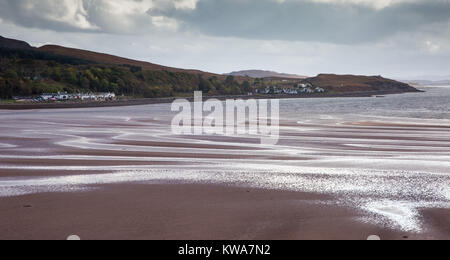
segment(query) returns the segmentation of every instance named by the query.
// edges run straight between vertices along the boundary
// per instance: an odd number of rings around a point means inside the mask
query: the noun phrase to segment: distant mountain
[[[431,80],[401,80],[401,81],[409,84],[425,86],[435,86],[450,85],[450,80],[439,80],[435,81]]]
[[[433,81],[431,85],[450,85],[450,80],[441,80],[439,81]]]
[[[243,71],[237,71],[226,74],[224,75],[238,76],[254,78],[276,78],[297,79],[302,79],[307,78],[306,76],[302,76],[293,74],[289,74],[274,72],[274,71],[254,70],[245,70]]]
[[[415,76],[407,78],[403,78],[402,81],[415,82],[419,81],[436,82],[446,81],[450,81],[450,75],[421,75],[419,76]]]
[[[0,48],[15,49],[23,49],[30,50],[34,48],[26,42],[12,39],[5,38],[1,36],[0,37]]]

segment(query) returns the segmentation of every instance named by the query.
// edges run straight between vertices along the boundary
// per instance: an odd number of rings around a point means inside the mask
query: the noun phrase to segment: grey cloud
[[[125,15],[121,16],[113,13],[105,7],[106,0],[72,0],[72,5],[67,5],[67,1],[51,0],[0,0],[0,18],[25,27],[48,29],[56,31],[74,31],[101,32],[119,34],[133,34],[152,33],[155,29],[152,23],[152,17],[156,16],[170,18],[178,23],[180,31],[198,32],[204,35],[266,40],[310,41],[351,44],[378,41],[402,32],[414,33],[436,23],[444,24],[443,33],[448,33],[450,17],[450,4],[446,1],[417,0],[413,2],[403,2],[378,10],[367,5],[357,4],[351,4],[321,3],[310,0],[198,0],[196,9],[176,9],[173,1],[167,0],[126,0],[133,3],[153,2],[154,7],[146,12]],[[72,11],[71,15],[79,20],[65,21],[51,19],[51,15],[56,16]],[[40,2],[32,9],[26,9],[27,4],[33,2]],[[74,13],[74,3],[78,3],[83,9]]]
[[[64,1],[44,0],[0,0],[0,16],[2,19],[24,27],[31,28],[47,29],[57,31],[79,31],[94,30],[94,25],[90,24],[89,18],[87,13],[81,13],[73,10],[77,10],[77,6],[67,6]],[[60,17],[72,11],[76,19],[65,22],[55,18]],[[84,22],[87,26],[89,23],[91,28],[81,26]],[[80,1],[80,2],[83,7],[84,3]],[[29,4],[33,4],[31,9]]]
[[[195,30],[209,35],[271,40],[286,40],[315,41],[341,43],[367,42],[390,36],[400,32],[407,32],[418,30],[423,26],[435,23],[442,23],[450,20],[450,4],[445,1],[421,1],[413,3],[404,3],[396,4],[380,10],[365,5],[321,3],[306,1],[286,1],[282,3],[272,0],[199,0],[196,10],[179,11],[174,9],[151,10],[150,14],[166,15],[181,21],[188,30]]]
[[[43,20],[27,27],[21,22],[8,22],[4,15],[5,11],[0,9],[0,31],[3,36],[27,41],[36,46],[50,43],[108,53],[175,67],[193,68],[220,73],[253,68],[308,75],[313,75],[324,72],[345,74],[349,73],[358,74],[377,75],[381,74],[388,77],[405,78],[420,75],[447,75],[450,64],[450,22],[435,25],[433,21],[441,21],[443,15],[437,12],[436,17],[417,19],[418,15],[399,15],[396,19],[403,20],[414,19],[415,23],[409,27],[405,26],[394,31],[386,21],[388,33],[379,32],[378,37],[387,36],[400,31],[404,32],[377,42],[347,45],[328,43],[326,36],[324,42],[284,41],[282,38],[275,40],[254,40],[263,36],[256,34],[251,37],[216,37],[207,35],[227,35],[221,32],[215,32],[207,26],[200,27],[188,18],[194,14],[168,6],[162,10],[153,10],[172,17],[178,17],[178,21],[184,21],[185,30],[197,30],[204,33],[184,33],[148,32],[149,28],[145,20],[152,15],[143,14],[139,19],[132,20],[131,26],[141,25],[147,33],[140,33],[121,35],[115,26],[124,22],[120,19],[109,15],[97,5],[84,6],[90,24],[100,27],[102,32],[112,31],[117,33],[80,33],[73,30],[93,32],[91,31],[57,26],[53,23],[49,25]],[[249,21],[248,25],[257,26],[259,21]],[[267,39],[276,38],[272,33],[264,35]],[[199,3],[199,9],[192,12],[205,9]],[[237,35],[230,29],[228,35]],[[373,14],[373,10],[363,8],[368,12]],[[106,13],[101,17],[93,14]],[[299,30],[294,27],[286,30]],[[52,30],[40,30],[35,27]],[[322,21],[323,27],[328,23]],[[212,17],[221,20],[226,18]],[[426,10],[420,10],[424,15]],[[103,25],[109,23],[109,28]],[[427,46],[429,41],[432,48]],[[91,0],[94,4],[98,0]],[[0,0],[0,5],[5,3]],[[314,39],[313,35],[308,39]],[[438,50],[433,46],[439,46]]]
[[[3,20],[11,22],[18,25],[30,28],[46,29],[55,31],[66,32],[98,32],[122,34],[139,33],[145,31],[149,32],[152,28],[152,24],[151,17],[145,13],[146,9],[140,14],[121,14],[119,10],[111,10],[108,4],[108,0],[71,0],[67,1],[53,0],[0,0],[0,16]],[[128,3],[143,3],[144,0],[128,0]],[[32,4],[32,8],[28,7]]]

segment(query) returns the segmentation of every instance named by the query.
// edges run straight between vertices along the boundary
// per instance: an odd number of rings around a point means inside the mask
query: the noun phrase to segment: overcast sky
[[[25,40],[35,46],[39,46],[50,43],[108,53],[170,66],[185,68],[194,68],[217,73],[222,73],[246,69],[262,69],[306,75],[325,73],[381,75],[398,78],[417,78],[433,76],[450,76],[450,0],[445,0],[0,0],[0,35]]]

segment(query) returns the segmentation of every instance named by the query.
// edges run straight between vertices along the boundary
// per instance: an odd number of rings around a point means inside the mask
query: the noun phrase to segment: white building
[[[48,101],[54,98],[57,94],[51,93],[45,93],[41,95],[40,94],[40,98],[45,101]]]
[[[283,89],[283,91],[285,94],[294,95],[298,94],[298,91],[295,89]]]
[[[66,100],[70,99],[70,95],[66,92],[59,92],[58,94],[53,97],[56,98],[58,100]]]
[[[308,88],[313,86],[309,83],[301,83],[296,86],[299,88]]]
[[[109,93],[98,93],[96,96],[97,99],[115,99],[116,97],[115,93],[107,92]]]
[[[85,100],[94,100],[96,99],[94,95],[92,94],[79,94],[78,97],[79,99],[84,101]]]
[[[325,91],[325,89],[318,87],[315,89],[316,93],[324,93]]]
[[[108,100],[115,100],[116,98],[116,94],[111,92],[94,94],[92,93],[86,93],[70,94],[66,92],[60,92],[58,93],[45,93],[39,96],[40,97],[35,100],[38,101],[57,101],[78,100],[93,100],[93,101],[97,100],[101,101]]]

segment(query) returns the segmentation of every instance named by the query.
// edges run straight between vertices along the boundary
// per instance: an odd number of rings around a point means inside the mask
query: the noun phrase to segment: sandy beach
[[[255,256],[282,259],[300,255],[300,243],[305,240],[415,241],[420,240],[450,240],[450,0],[112,0],[19,0],[0,0],[0,240],[150,240],[150,255],[202,259]]]
[[[303,100],[288,99],[280,101],[281,107],[280,141],[275,145],[260,145],[258,136],[174,135],[170,130],[171,113],[169,103],[143,106],[50,110],[0,110],[0,217],[0,239],[64,239],[74,234],[84,239],[352,239],[363,240],[373,234],[385,239],[450,239],[450,181],[449,170],[450,142],[448,109],[438,99],[447,100],[449,89],[434,89],[426,93],[414,93],[377,98],[343,98]],[[424,100],[422,95],[428,95],[430,102],[418,105],[416,99]]]
[[[345,207],[316,205],[315,201],[333,201],[332,197],[305,193],[276,191],[209,185],[170,185],[152,184],[148,185],[123,184],[104,187],[99,190],[82,193],[63,193],[31,195],[2,199],[0,209],[4,214],[0,215],[1,227],[1,239],[64,239],[73,233],[84,239],[173,239],[201,240],[205,239],[238,240],[321,239],[350,239],[363,240],[373,233],[385,239],[405,240],[407,239],[448,238],[448,233],[442,232],[442,228],[450,225],[450,221],[431,223],[428,234],[417,234],[385,229],[375,225],[362,223],[357,220],[365,215]],[[439,219],[449,215],[448,211],[430,213],[430,218]]]

